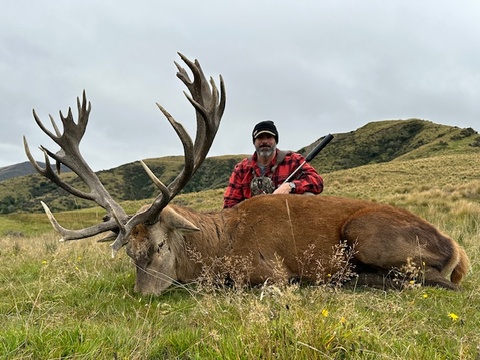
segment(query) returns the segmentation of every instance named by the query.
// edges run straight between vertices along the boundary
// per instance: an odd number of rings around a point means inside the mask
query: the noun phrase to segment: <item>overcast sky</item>
[[[376,1],[342,0],[280,1],[145,0],[129,1],[119,0],[45,1],[3,0],[0,15],[0,167],[26,161],[21,136],[26,135],[35,157],[43,162],[43,156],[37,147],[42,144],[56,151],[56,147],[34,122],[32,112],[33,107],[47,125],[49,113],[58,119],[58,110],[66,111],[70,105],[76,111],[76,98],[85,89],[92,106],[89,125],[81,147],[83,155],[95,170],[109,169],[136,160],[184,153],[182,145],[154,102],[159,102],[194,135],[195,113],[183,94],[185,86],[176,77],[175,61],[180,61],[177,51],[200,61],[205,73],[218,81],[218,74],[224,75],[227,92],[227,105],[220,129],[209,155],[252,153],[251,131],[256,122],[267,119],[274,120],[280,133],[279,148],[296,150],[325,135],[352,131],[374,120],[421,118],[437,123],[480,130],[480,1]]]

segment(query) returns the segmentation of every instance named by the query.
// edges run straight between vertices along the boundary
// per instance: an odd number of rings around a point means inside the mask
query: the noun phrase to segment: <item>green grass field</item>
[[[50,228],[45,214],[13,214],[0,217],[0,357],[4,359],[480,359],[480,275],[480,155],[464,154],[385,163],[325,174],[325,194],[364,198],[403,207],[425,218],[463,245],[471,260],[472,269],[459,292],[433,288],[413,287],[400,291],[330,289],[323,287],[271,286],[264,289],[223,290],[192,284],[172,288],[161,296],[141,296],[133,292],[135,268],[123,250],[112,260],[108,245],[91,239],[77,242],[58,243],[58,237]],[[222,190],[178,196],[175,202],[202,210],[220,209],[222,202]],[[59,221],[67,227],[83,226],[101,221],[103,214],[97,207],[76,212],[58,214]],[[124,204],[129,212],[140,207],[139,202]]]

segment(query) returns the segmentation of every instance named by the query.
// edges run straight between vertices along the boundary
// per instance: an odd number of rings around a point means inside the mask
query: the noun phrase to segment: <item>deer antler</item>
[[[178,193],[188,182],[206,157],[218,130],[225,107],[226,97],[223,79],[220,74],[220,97],[214,81],[211,77],[209,85],[198,61],[191,62],[183,54],[178,54],[193,72],[193,81],[191,81],[185,69],[175,62],[178,69],[177,77],[186,85],[190,92],[191,96],[185,93],[187,98],[196,110],[197,128],[195,143],[193,143],[191,138],[180,123],[176,122],[173,117],[160,105],[156,104],[175,130],[183,145],[184,149],[185,166],[181,172],[168,186],[164,185],[142,161],[142,165],[154,183],[159,189],[160,193],[149,208],[144,211],[133,216],[125,225],[124,231],[120,232],[112,246],[113,256],[126,242],[130,231],[137,225],[143,223],[152,223],[156,222],[161,211]]]
[[[46,205],[42,204],[54,228],[62,234],[62,240],[74,240],[86,238],[110,230],[121,229],[128,219],[128,216],[120,205],[114,201],[97,176],[84,159],[79,150],[79,145],[87,127],[91,105],[87,100],[84,90],[82,102],[77,97],[78,121],[76,124],[70,107],[66,118],[60,110],[60,117],[63,124],[63,135],[51,115],[50,118],[56,134],[51,133],[43,124],[33,109],[34,118],[39,127],[55,142],[60,146],[61,150],[55,153],[42,146],[39,148],[44,152],[46,167],[42,168],[34,159],[31,153],[25,136],[23,137],[25,150],[27,157],[38,172],[68,192],[78,197],[94,201],[103,208],[111,215],[109,221],[85,229],[75,230],[69,230],[61,227],[55,219]],[[75,172],[90,189],[89,193],[77,189],[62,180],[59,175],[61,163]],[[58,174],[52,170],[50,158],[55,159]]]
[[[194,143],[182,125],[176,121],[161,105],[157,105],[175,130],[183,145],[185,158],[185,166],[178,176],[166,187],[142,161],[142,165],[152,180],[161,192],[148,209],[130,218],[119,204],[112,198],[99,179],[83,158],[79,149],[80,142],[85,132],[91,107],[84,92],[82,102],[77,98],[78,118],[77,124],[73,119],[72,112],[70,108],[66,117],[60,112],[60,117],[64,128],[63,135],[50,115],[55,134],[49,131],[40,120],[37,114],[33,111],[34,118],[40,128],[53,140],[60,146],[61,150],[54,154],[43,146],[39,147],[45,155],[46,168],[42,168],[34,159],[30,151],[25,136],[24,144],[27,157],[39,173],[70,193],[76,196],[93,201],[106,210],[109,216],[109,221],[83,229],[75,230],[66,229],[60,226],[46,205],[42,204],[53,226],[62,236],[62,240],[74,240],[86,238],[107,231],[114,231],[118,233],[116,240],[111,246],[113,256],[123,246],[127,243],[131,230],[137,225],[143,223],[152,223],[157,221],[161,211],[179,192],[188,182],[205,159],[217,132],[225,107],[226,97],[223,79],[220,75],[220,95],[213,79],[208,82],[197,60],[193,62],[189,60],[182,54],[178,53],[193,73],[193,80],[190,79],[185,69],[175,62],[178,69],[177,76],[187,87],[191,95],[185,94],[187,98],[196,110],[197,126],[196,138]],[[50,158],[55,159],[58,174],[62,163],[76,173],[89,188],[91,192],[85,192],[73,187],[65,182],[51,168]]]

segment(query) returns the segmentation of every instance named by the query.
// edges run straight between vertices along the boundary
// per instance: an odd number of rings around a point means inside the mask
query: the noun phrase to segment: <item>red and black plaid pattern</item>
[[[242,201],[251,197],[251,193],[250,184],[254,176],[261,176],[261,171],[257,161],[257,155],[255,152],[252,157],[244,159],[236,165],[230,177],[228,185],[224,194],[224,208],[228,208],[233,206]],[[267,171],[264,175],[271,178],[274,184],[275,188],[282,184],[288,177],[292,173],[305,161],[304,157],[298,153],[292,152],[287,153],[284,160],[278,165],[272,175],[272,169],[275,165],[279,150],[277,148],[277,154],[269,165]],[[295,193],[300,194],[307,192],[318,194],[323,191],[323,179],[312,166],[306,163],[292,180],[296,184]]]

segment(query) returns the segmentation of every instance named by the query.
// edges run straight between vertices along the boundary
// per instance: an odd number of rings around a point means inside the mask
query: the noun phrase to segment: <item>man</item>
[[[306,160],[303,156],[297,153],[289,151],[282,151],[277,149],[278,139],[278,131],[273,121],[266,120],[259,123],[254,127],[252,134],[253,142],[256,152],[251,156],[243,160],[236,165],[230,177],[228,185],[224,194],[224,208],[229,208],[246,199],[259,194],[286,194],[290,193],[299,194],[309,193],[318,194],[323,191],[323,179],[312,166],[305,162],[303,166],[289,182],[284,181]]]

